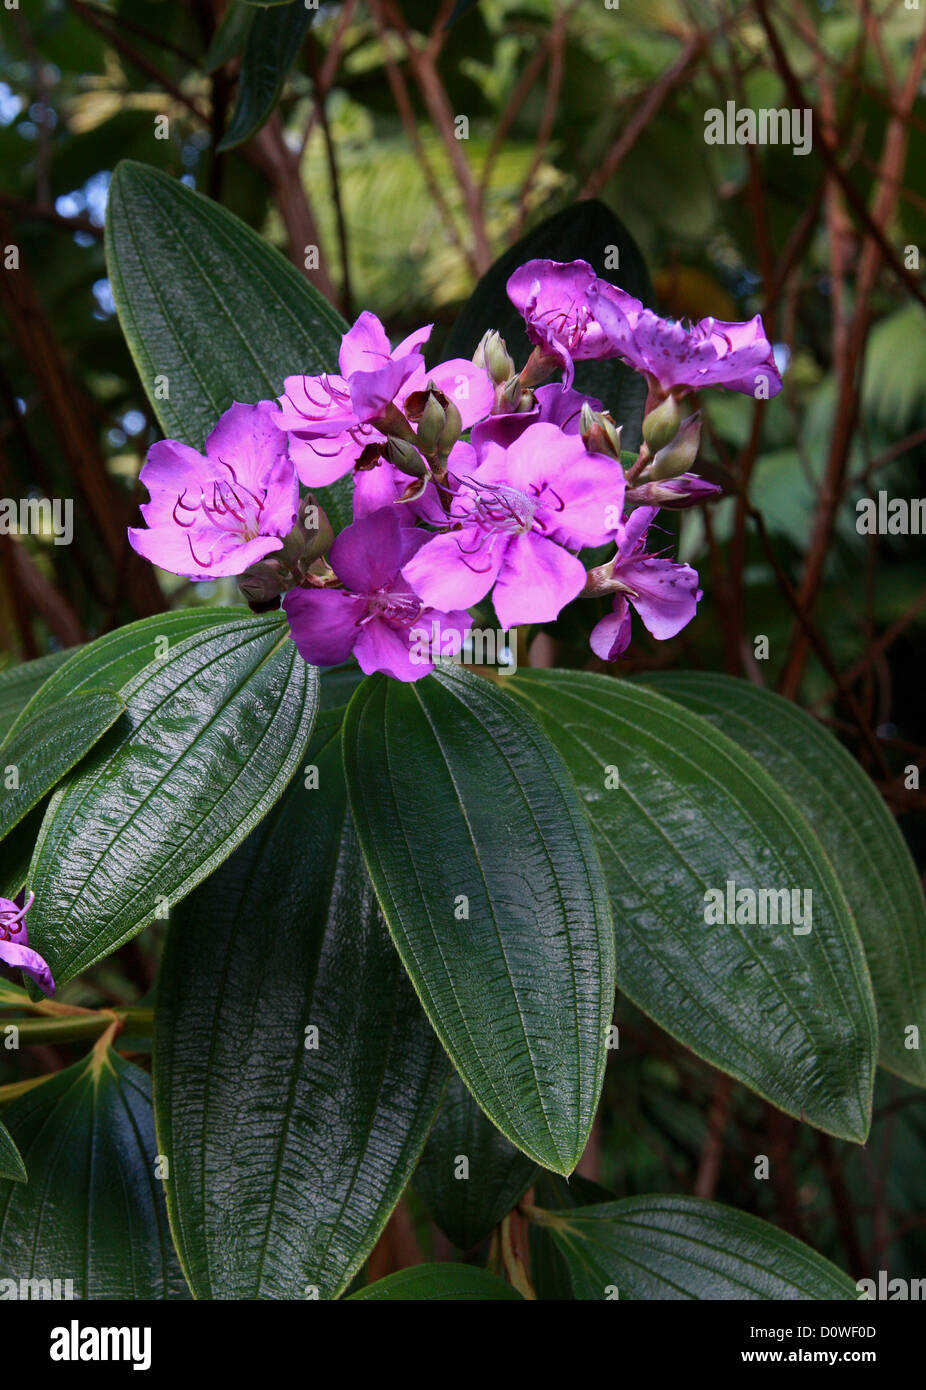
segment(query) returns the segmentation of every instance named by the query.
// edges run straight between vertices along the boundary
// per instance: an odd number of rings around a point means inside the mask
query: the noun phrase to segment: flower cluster
[[[487,332],[472,361],[451,359],[428,369],[422,355],[431,327],[422,328],[393,348],[376,315],[364,311],[342,339],[337,373],[287,377],[280,400],[231,405],[206,441],[204,455],[173,440],[154,445],[141,476],[152,499],[141,509],[147,526],[129,531],[133,548],[166,570],[197,580],[234,575],[254,608],[282,605],[300,654],[323,667],[355,657],[364,672],[383,671],[400,680],[416,680],[432,669],[434,652],[422,652],[421,635],[433,629],[458,633],[462,647],[471,607],[490,597],[502,628],[550,622],[578,597],[611,596],[614,610],[591,630],[590,647],[605,662],[619,658],[631,640],[631,606],[655,639],[672,638],[693,618],[701,595],[695,570],[656,553],[648,542],[658,509],[695,506],[720,490],[690,471],[699,450],[699,414],[683,415],[682,399],[703,387],[724,387],[766,398],[782,386],[760,318],[737,324],[708,319],[690,326],[664,320],[622,290],[601,280],[587,263],[534,260],[519,268],[508,281],[508,294],[524,318],[533,351],[519,372],[497,332]],[[635,455],[622,454],[619,422],[573,388],[575,361],[617,357],[644,375],[648,386],[642,445]],[[354,520],[335,538],[315,494],[350,475]],[[611,558],[588,569],[582,552],[602,545],[614,549]]]

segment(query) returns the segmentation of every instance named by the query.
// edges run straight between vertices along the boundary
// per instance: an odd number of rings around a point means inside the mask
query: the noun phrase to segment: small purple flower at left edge
[[[129,542],[138,553],[163,569],[197,581],[240,575],[250,566],[283,547],[283,540],[297,523],[298,483],[284,437],[273,422],[274,402],[251,405],[235,403],[223,414],[206,441],[204,455],[175,439],[154,443],[139,476],[151,499],[140,507],[147,528],[129,528]]]
[[[428,539],[428,532],[404,526],[395,506],[387,506],[360,518],[344,529],[335,540],[328,557],[329,566],[345,588],[309,587],[291,589],[282,600],[293,639],[304,660],[315,666],[333,666],[345,661],[352,652],[365,673],[382,672],[404,682],[416,681],[433,669],[430,647],[432,633],[444,634],[438,655],[453,655],[460,652],[470,620],[466,610],[445,611],[426,605],[401,575],[402,567]]]
[[[604,661],[615,661],[628,647],[631,637],[630,605],[634,607],[649,632],[658,640],[666,640],[678,634],[694,617],[702,592],[698,584],[698,574],[691,566],[664,559],[646,552],[646,534],[658,510],[654,507],[637,507],[621,527],[618,538],[619,548],[616,560],[599,568],[609,575],[609,591],[615,594],[612,612],[597,623],[590,636],[591,649]]]
[[[641,302],[623,291],[600,281],[592,266],[583,260],[563,263],[547,259],[529,260],[512,274],[507,283],[508,297],[525,319],[528,337],[545,354],[558,360],[564,371],[564,384],[571,387],[575,361],[614,357],[617,350],[596,319],[589,292],[600,284],[631,320],[642,308]]]
[[[42,956],[28,945],[28,933],[25,918],[34,901],[34,893],[30,892],[24,905],[0,896],[0,961],[12,967],[20,969],[33,980],[48,997],[55,992],[55,985],[50,969]]]

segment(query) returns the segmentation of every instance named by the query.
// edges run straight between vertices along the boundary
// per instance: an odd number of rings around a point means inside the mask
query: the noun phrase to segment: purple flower
[[[138,553],[162,568],[198,581],[242,574],[249,566],[282,548],[283,540],[297,522],[298,484],[283,436],[272,422],[273,402],[252,405],[235,403],[224,413],[205,443],[205,455],[173,439],[153,444],[140,476],[152,499],[140,508],[148,528],[129,528],[129,542]]]
[[[392,402],[401,410],[408,396],[432,382],[458,406],[465,429],[491,411],[495,393],[486,372],[469,361],[454,359],[427,370],[420,349],[431,333],[430,324],[405,338],[393,351],[379,318],[365,310],[343,338],[339,355],[340,374],[286,377],[275,420],[279,428],[289,432],[291,455],[303,484],[310,487],[328,485],[350,471],[366,446],[385,443],[385,435],[373,424]]]
[[[593,287],[599,286],[610,295],[625,314],[633,315],[642,308],[640,301],[618,289],[600,282],[593,268],[584,259],[566,263],[543,259],[526,262],[508,279],[507,290],[509,297],[526,321],[528,337],[545,355],[556,357],[563,367],[565,385],[572,386],[575,361],[614,357],[615,349],[596,317],[590,294]]]
[[[697,572],[686,564],[681,564],[646,553],[646,533],[658,510],[654,507],[638,507],[620,529],[618,557],[611,568],[611,587],[616,593],[612,613],[599,621],[590,634],[590,646],[603,661],[614,661],[625,651],[631,639],[630,604],[634,607],[651,635],[658,640],[665,640],[679,633],[695,615],[697,603],[701,596]]]
[[[519,624],[550,621],[583,589],[587,573],[579,559],[565,548],[600,544],[614,534],[624,495],[624,474],[615,461],[587,453],[579,436],[568,436],[552,423],[537,423],[527,428],[507,449],[488,441],[478,454],[476,466],[467,474],[459,473],[450,515],[455,528],[433,537],[404,565],[403,574],[425,603],[442,608],[473,605],[494,587],[493,600],[500,623],[506,630]]]
[[[28,946],[28,932],[24,918],[34,902],[34,893],[30,892],[24,907],[7,898],[0,897],[0,961],[14,968],[19,968],[32,979],[47,996],[55,992],[55,985],[48,965],[40,954]]]
[[[289,590],[283,602],[295,645],[308,663],[327,667],[345,661],[352,652],[365,673],[381,671],[403,681],[415,681],[433,669],[433,661],[418,654],[414,629],[431,631],[435,622],[444,634],[459,633],[459,650],[470,621],[466,611],[439,611],[425,604],[399,572],[405,563],[428,541],[428,533],[401,525],[397,507],[385,507],[357,520],[340,533],[329,552],[329,564],[345,588],[300,588]]]
[[[652,386],[661,393],[719,387],[767,398],[781,391],[781,378],[759,314],[749,321],[732,323],[707,317],[690,326],[661,318],[648,308],[629,315],[609,287],[599,283],[589,288],[589,301],[612,350],[649,378]]]

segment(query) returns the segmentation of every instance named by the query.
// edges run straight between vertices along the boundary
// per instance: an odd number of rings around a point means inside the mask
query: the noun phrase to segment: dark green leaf
[[[39,837],[28,881],[37,898],[29,920],[31,943],[45,956],[60,984],[105,955],[175,904],[229,855],[278,799],[298,765],[311,729],[317,700],[317,675],[298,655],[281,614],[257,615],[238,609],[155,657],[121,690],[127,706],[125,716],[53,796]]]
[[[603,203],[589,199],[570,206],[539,224],[500,257],[480,280],[448,336],[444,356],[471,357],[486,329],[495,328],[502,334],[518,368],[522,367],[531,350],[522,318],[507,296],[506,285],[512,273],[529,259],[542,258],[564,261],[583,259],[589,262],[600,276],[647,303],[653,296],[648,273],[641,253],[626,228]],[[613,360],[577,362],[574,388],[599,399],[624,429],[623,442],[626,449],[637,449],[647,389],[645,379],[620,361]],[[618,252],[620,268],[610,268],[614,247]]]
[[[315,374],[336,369],[341,337],[347,326],[340,316],[288,261],[231,213],[159,171],[131,161],[119,163],[109,189],[106,235],[107,267],[121,323],[139,374],[165,434],[199,449],[221,414],[235,401],[254,402],[280,395],[286,375],[302,372]],[[336,531],[351,520],[350,483],[315,490]],[[155,378],[168,382],[169,397],[157,393]]]
[[[229,150],[249,139],[261,128],[272,113],[282,92],[284,83],[315,14],[315,10],[305,6],[301,0],[291,0],[257,10],[247,33],[239,76],[237,100],[228,128],[217,149],[221,152]]]
[[[528,1238],[530,1257],[530,1280],[539,1300],[573,1301],[574,1296],[568,1264],[547,1227],[533,1221],[528,1224]],[[614,1194],[596,1183],[575,1174],[568,1180],[551,1173],[541,1173],[534,1187],[533,1203],[537,1206],[548,1210],[571,1209],[577,1206],[614,1200]]]
[[[159,986],[155,1051],[156,1106],[160,1145],[172,1163],[167,1190],[173,1228],[187,1277],[199,1298],[306,1298],[312,1285],[326,1298],[341,1293],[366,1258],[405,1186],[426,1138],[450,1068],[389,941],[347,814],[337,719],[323,715],[304,762],[318,771],[318,788],[305,787],[312,775],[296,777],[287,794],[231,859],[179,909],[171,924]],[[307,1028],[317,1028],[317,1047],[307,1047]]]
[[[613,1009],[613,942],[601,872],[582,812],[562,763],[538,726],[496,685],[449,667],[412,686],[377,676],[367,678],[349,704],[344,727],[344,752],[349,795],[361,846],[396,946],[440,1038],[479,1105],[508,1138],[539,1164],[571,1173],[585,1147],[604,1075],[606,1031]]]
[[[0,1122],[0,1179],[7,1179],[13,1182],[24,1182],[28,1180],[27,1172],[21,1156],[16,1145],[4,1124]]]
[[[869,777],[830,733],[799,707],[771,692],[725,675],[695,672],[658,674],[645,681],[704,717],[757,758],[800,807],[827,854],[858,925],[868,961],[880,1023],[880,1062],[890,1070],[919,1086],[926,1084],[926,1053],[919,1045],[919,1033],[926,1020],[926,905],[916,868],[895,820]]]
[[[469,1301],[510,1300],[523,1301],[521,1295],[513,1287],[497,1276],[479,1267],[449,1263],[432,1263],[403,1269],[358,1290],[349,1296],[349,1301],[402,1300],[428,1301],[432,1300]]]
[[[84,757],[123,712],[126,706],[114,690],[94,690],[81,692],[47,704],[18,719],[0,746],[0,840]],[[15,785],[9,785],[15,770]]]
[[[536,1165],[519,1151],[489,1122],[457,1075],[453,1075],[412,1182],[436,1224],[460,1250],[468,1250],[481,1242],[516,1204],[538,1171]]]
[[[97,1048],[87,1059],[60,1072],[23,1094],[4,1110],[4,1119],[22,1154],[29,1173],[29,1182],[0,1181],[0,1269],[5,1277],[51,1284],[50,1292],[32,1282],[27,1297],[52,1297],[58,1281],[57,1297],[81,1299],[159,1299],[183,1297],[187,1294],[171,1242],[157,1162],[149,1076],[108,1048]],[[64,1281],[72,1281],[70,1295]]]
[[[700,1198],[676,1195],[635,1197],[538,1215],[565,1259],[576,1299],[683,1300],[852,1300],[859,1297],[854,1283],[830,1262],[793,1237],[752,1215]]]
[[[214,35],[203,61],[203,72],[213,72],[242,52],[254,18],[254,7],[244,3],[239,4],[239,0],[231,0]]]
[[[562,754],[585,803],[609,887],[616,931],[618,987],[669,1033],[788,1112],[841,1137],[862,1141],[868,1130],[877,1039],[873,998],[860,938],[838,883],[815,835],[785,791],[751,756],[701,718],[648,689],[606,676],[568,672],[528,672],[509,678],[507,689],[530,706]],[[751,892],[793,890],[812,892],[812,931],[795,935],[794,925],[707,924],[705,910],[707,890],[725,892],[728,881]]]
[[[239,3],[239,0],[231,0],[201,64],[205,73],[212,73],[242,51],[255,16],[254,7],[248,3]],[[281,0],[287,4],[288,0]]]
[[[55,670],[72,655],[72,651],[62,650],[34,660],[0,670],[0,740],[4,737],[22,709]]]

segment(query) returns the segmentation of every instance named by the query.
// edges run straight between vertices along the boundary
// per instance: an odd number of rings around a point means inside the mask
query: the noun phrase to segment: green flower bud
[[[484,368],[495,386],[501,385],[514,375],[515,368],[513,360],[508,352],[503,338],[494,330],[488,330],[483,336],[472,358],[476,366]]]
[[[587,449],[591,452],[606,455],[620,462],[621,446],[621,427],[617,426],[608,412],[595,412],[587,402],[582,405],[580,417],[580,432]]]
[[[676,477],[688,471],[697,457],[700,440],[700,411],[682,421],[678,431],[672,441],[657,453],[652,464],[643,475],[643,480],[658,481]]]
[[[391,463],[402,472],[414,477],[421,478],[428,475],[428,465],[417,448],[401,439],[390,437],[387,441],[385,452],[386,456]]]
[[[312,494],[307,494],[300,503],[300,521],[305,537],[305,544],[300,560],[304,566],[311,563],[328,552],[334,540],[333,529],[325,513]]]
[[[278,606],[283,584],[279,566],[274,560],[263,560],[249,567],[238,579],[238,588],[252,607],[259,605],[254,611],[267,611]]]
[[[417,419],[417,428],[416,432],[418,447],[424,455],[431,455],[436,452],[447,422],[447,415],[442,400],[446,400],[442,393],[431,391]]]
[[[671,394],[666,397],[644,417],[642,424],[642,432],[644,440],[652,453],[655,453],[673,441],[679,429],[681,421],[681,414],[678,401]]]

